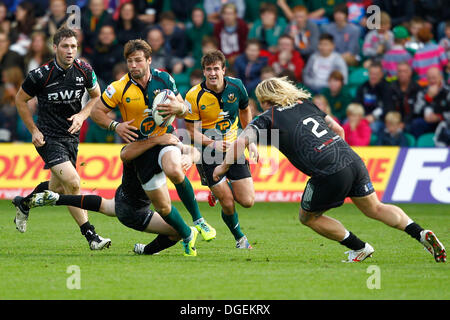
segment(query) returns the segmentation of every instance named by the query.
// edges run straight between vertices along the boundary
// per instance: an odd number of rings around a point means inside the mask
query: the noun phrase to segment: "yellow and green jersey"
[[[191,88],[186,95],[185,100],[190,109],[190,113],[185,117],[185,121],[190,122],[201,121],[202,132],[208,136],[213,136],[221,135],[224,140],[232,142],[236,139],[238,130],[239,116],[239,111],[248,107],[248,94],[241,80],[231,77],[224,77],[225,87],[221,93],[217,93],[207,88],[205,81]]]
[[[167,132],[173,131],[173,127],[161,127],[156,125],[152,115],[152,107],[154,98],[162,89],[169,89],[173,91],[176,96],[179,93],[172,77],[166,72],[155,69],[150,69],[151,75],[147,88],[143,88],[140,84],[133,80],[129,73],[120,79],[111,83],[103,93],[101,97],[102,102],[109,108],[113,109],[118,106],[122,115],[123,121],[135,120],[130,124],[138,128],[137,134],[139,135],[139,139],[144,139],[150,136],[159,136]]]

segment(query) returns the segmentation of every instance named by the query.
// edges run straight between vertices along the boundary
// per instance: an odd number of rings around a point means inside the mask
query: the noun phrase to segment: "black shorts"
[[[45,144],[40,147],[35,147],[37,151],[45,163],[44,169],[49,169],[54,166],[65,162],[69,161],[76,167],[77,156],[78,150],[78,141],[62,141],[52,140],[48,138],[45,138]]]
[[[313,212],[324,211],[328,209],[341,206],[343,204],[346,197],[361,197],[366,196],[374,192],[374,189],[368,173],[367,169],[362,160],[358,159],[345,168],[331,175],[323,177],[313,177],[308,180],[301,202],[301,206],[303,210]]]
[[[245,164],[232,164],[229,169],[225,175],[226,178],[231,182],[242,179],[251,177],[251,173],[249,168],[249,164],[247,160],[245,160]],[[213,175],[214,169],[220,164],[207,164],[204,163],[196,165],[201,179],[201,184],[205,186],[211,187],[219,183],[213,180]]]
[[[144,231],[147,227],[154,213],[154,211],[148,206],[137,208],[130,204],[124,196],[120,189],[117,189],[115,196],[115,212],[118,219],[122,224],[130,228],[134,229],[138,231]]]
[[[136,173],[141,184],[147,183],[154,175],[162,172],[162,168],[158,165],[158,159],[160,151],[166,146],[163,145],[158,145],[146,151],[141,155],[132,161],[133,162]]]

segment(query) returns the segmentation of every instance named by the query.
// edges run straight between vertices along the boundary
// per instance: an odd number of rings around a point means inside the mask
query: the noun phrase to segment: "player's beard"
[[[58,63],[60,63],[62,67],[66,68],[71,66],[73,64],[74,58],[75,57],[71,57],[69,60],[66,55],[60,54],[58,54],[57,57]]]
[[[135,79],[140,79],[144,77],[145,73],[145,71],[143,70],[135,70],[131,72],[132,77]],[[139,72],[136,72],[137,71]]]

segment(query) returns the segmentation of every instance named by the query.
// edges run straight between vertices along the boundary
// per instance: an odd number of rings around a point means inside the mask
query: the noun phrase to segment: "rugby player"
[[[308,100],[311,94],[299,89],[285,78],[270,78],[260,83],[257,87],[255,93],[261,105],[266,111],[252,121],[247,128],[234,143],[223,164],[215,169],[214,178],[217,182],[250,143],[255,143],[264,129],[271,130],[279,130],[279,149],[297,169],[311,177],[308,181],[302,197],[299,218],[302,223],[326,238],[336,241],[350,249],[346,262],[360,262],[373,254],[374,248],[349,231],[337,220],[323,214],[328,210],[342,205],[346,197],[350,197],[359,210],[369,217],[380,221],[391,227],[404,231],[417,240],[433,255],[436,262],[446,262],[446,250],[433,231],[424,229],[407,216],[401,208],[380,202],[374,189],[366,167],[362,160],[345,141],[343,128],[329,116]]]
[[[16,96],[16,104],[19,114],[32,136],[32,141],[37,151],[45,163],[45,169],[51,169],[51,180],[40,183],[28,197],[17,196],[13,199],[13,203],[16,208],[15,224],[18,231],[25,232],[29,215],[29,208],[25,204],[34,193],[41,192],[47,189],[61,193],[75,195],[80,194],[80,178],[76,170],[76,164],[79,140],[79,132],[82,125],[89,115],[94,104],[99,100],[100,90],[94,70],[89,64],[79,59],[75,59],[78,46],[75,32],[63,25],[55,34],[53,40],[53,47],[55,54],[55,58],[49,62],[29,72]],[[110,246],[112,240],[99,236],[96,232],[94,226],[89,223],[87,212],[78,208],[68,207],[69,211],[80,228],[81,233],[85,236],[91,250],[100,250]],[[26,102],[37,96],[37,122],[35,123]],[[81,100],[86,88],[90,97],[89,102],[82,108]]]

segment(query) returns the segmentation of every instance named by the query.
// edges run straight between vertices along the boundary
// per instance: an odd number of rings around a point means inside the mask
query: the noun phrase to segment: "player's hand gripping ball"
[[[171,115],[170,117],[165,120],[162,118],[165,116],[160,114],[161,111],[157,110],[157,107],[159,104],[170,103],[169,95],[175,97],[175,95],[172,91],[168,89],[164,89],[156,95],[153,101],[152,108],[152,115],[155,122],[157,126],[163,127],[167,127],[172,124],[175,118],[175,115]]]

